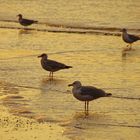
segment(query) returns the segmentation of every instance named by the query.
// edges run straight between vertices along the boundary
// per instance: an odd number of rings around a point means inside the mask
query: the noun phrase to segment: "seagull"
[[[79,81],[74,81],[73,83],[68,85],[69,86],[73,86],[72,92],[74,97],[79,100],[82,101],[86,102],[85,103],[85,115],[88,115],[89,101],[91,101],[97,99],[101,97],[108,97],[112,95],[111,93],[106,93],[104,90],[96,88],[97,87],[89,86],[82,86],[81,82]]]
[[[123,41],[130,44],[131,45],[129,45],[126,47],[130,46],[129,50],[133,49],[132,48],[132,43],[136,42],[136,41],[140,40],[140,37],[135,35],[129,34],[128,34],[126,29],[122,29],[122,33],[123,31],[122,36]]]
[[[27,19],[21,18],[23,17],[22,14],[18,14],[17,16],[19,17],[18,20],[20,24],[24,26],[28,26],[32,24],[39,22],[38,21]]]
[[[62,63],[52,60],[48,59],[48,55],[44,53],[39,56],[37,57],[41,57],[41,62],[42,68],[50,72],[49,76],[52,80],[53,78],[53,72],[55,72],[59,70],[64,69],[72,68],[72,66],[68,66]]]

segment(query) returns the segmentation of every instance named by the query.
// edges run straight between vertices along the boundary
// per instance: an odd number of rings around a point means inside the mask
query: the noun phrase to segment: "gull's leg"
[[[85,102],[85,115],[86,113],[86,100]]]
[[[51,77],[51,71],[49,74],[49,77]]]
[[[53,72],[50,72],[49,76],[50,80],[53,80]]]
[[[87,115],[87,101],[85,101],[85,118]]]
[[[50,72],[49,77],[50,80],[52,80],[52,72]]]
[[[131,51],[132,47],[132,43],[130,43],[130,48],[129,48]]]
[[[89,113],[88,114],[89,109],[89,101],[87,101],[87,116]]]
[[[86,102],[86,115],[87,113],[87,100]]]
[[[52,81],[53,79],[53,71],[52,73]]]
[[[88,116],[88,106],[89,102],[87,101],[85,101],[85,116]]]

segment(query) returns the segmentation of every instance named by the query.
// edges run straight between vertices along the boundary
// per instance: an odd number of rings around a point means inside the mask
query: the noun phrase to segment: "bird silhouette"
[[[18,18],[19,23],[23,26],[28,26],[32,24],[39,22],[37,21],[23,18],[22,14],[21,14],[16,15],[20,18]]]
[[[128,34],[126,29],[122,29],[122,38],[124,42],[128,43],[130,44],[126,46],[129,47],[129,50],[133,49],[132,48],[132,43],[136,42],[136,41],[140,40],[140,37],[135,35],[129,34]]]
[[[68,66],[62,63],[52,60],[48,59],[48,55],[44,53],[39,56],[37,57],[41,57],[41,64],[42,68],[50,72],[49,76],[52,80],[53,78],[53,72],[59,71],[59,70],[72,68],[72,66]]]

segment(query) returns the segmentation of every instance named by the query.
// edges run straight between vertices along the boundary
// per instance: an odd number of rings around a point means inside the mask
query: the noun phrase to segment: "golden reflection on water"
[[[139,111],[140,109],[140,104],[139,100],[128,100],[121,98],[105,98],[93,101],[90,105],[90,115],[85,117],[83,110],[84,103],[76,100],[72,94],[67,94],[70,89],[66,86],[70,83],[76,80],[80,80],[85,85],[92,85],[101,88],[106,88],[106,92],[111,92],[114,96],[139,98],[140,76],[139,42],[133,45],[135,50],[129,51],[125,48],[126,45],[120,37],[112,36],[107,36],[87,34],[75,34],[55,33],[10,29],[0,29],[0,61],[1,65],[0,70],[0,90],[1,100],[5,106],[7,106],[10,112],[16,115],[32,118],[41,122],[47,121],[56,123],[61,122],[66,128],[65,135],[74,140],[94,140],[102,140],[123,139],[132,140],[137,139],[140,135],[139,131],[140,119]],[[72,26],[90,27],[99,26],[126,28],[139,28],[139,21],[140,17],[139,6],[139,1],[117,0],[119,1],[93,1],[89,0],[85,1],[80,0],[71,2],[69,5],[67,1],[60,0],[62,1],[32,1],[32,7],[30,6],[30,2],[13,0],[12,2],[6,0],[1,2],[0,3],[0,20],[7,19],[13,21],[17,21],[16,17],[17,13],[24,13],[25,17],[36,19],[45,24],[32,25],[31,28],[39,29],[40,28],[46,29],[59,30],[59,28],[53,27],[46,27],[46,22],[47,23],[55,23],[64,24]],[[73,68],[69,70],[64,70],[56,72],[53,82],[48,79],[48,73],[41,68],[40,61],[37,56],[42,53],[47,53],[51,59],[73,66]],[[23,27],[19,24],[14,22],[0,22],[0,26],[6,27]],[[43,133],[48,134],[44,128],[40,127],[37,131],[29,132],[34,135]],[[57,137],[61,132],[59,131],[53,136]],[[39,139],[45,140],[43,136],[39,136]],[[6,132],[5,136],[9,136],[11,133]],[[19,134],[15,131],[21,139],[21,130]]]
[[[18,34],[19,36],[25,34],[33,34],[33,32],[29,30],[25,29],[21,29],[21,31],[20,29]]]
[[[123,131],[122,138],[127,139],[135,139],[139,134],[137,128],[127,128],[128,125],[134,126],[139,124],[139,102],[137,101],[111,98],[105,99],[105,98],[94,101],[90,103],[90,114],[86,119],[83,112],[84,103],[76,100],[72,94],[68,94],[67,90],[72,91],[67,85],[76,80],[80,80],[85,85],[91,85],[96,86],[99,88],[106,88],[106,92],[111,92],[114,96],[135,97],[139,97],[139,89],[135,89],[139,86],[139,48],[137,47],[139,43],[136,44],[136,50],[130,52],[122,59],[122,46],[125,45],[119,37],[107,36],[82,35],[74,34],[70,35],[50,33],[41,33],[39,32],[31,34],[24,34],[18,35],[18,30],[0,30],[1,37],[0,39],[1,43],[0,45],[1,49],[0,56],[1,65],[0,72],[2,81],[7,81],[8,84],[1,84],[1,93],[7,93],[3,90],[5,86],[11,94],[12,91],[16,93],[20,96],[24,97],[24,101],[19,99],[8,98],[7,105],[13,107],[11,111],[12,112],[19,115],[34,118],[39,121],[64,122],[70,122],[67,124],[68,130],[66,135],[82,140],[86,137],[92,140],[93,135],[97,138],[107,139],[108,134],[111,140],[114,134],[120,138],[119,134]],[[49,58],[73,66],[73,68],[56,72],[54,79],[52,82],[48,78],[49,73],[41,68],[40,61],[41,60],[36,57],[43,52],[49,53]],[[125,135],[131,131],[133,136]],[[18,87],[13,87],[9,84],[14,84]],[[120,124],[127,125],[123,128]],[[25,102],[25,108],[22,103]],[[118,126],[110,126],[113,124]]]

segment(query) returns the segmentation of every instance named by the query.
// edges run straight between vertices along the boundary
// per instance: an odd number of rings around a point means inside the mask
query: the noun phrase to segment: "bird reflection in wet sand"
[[[43,78],[41,81],[41,87],[44,88],[49,87],[53,87],[54,89],[54,85],[56,88],[56,86],[60,86],[65,85],[65,80],[63,79],[56,79],[56,78],[52,80],[51,80],[47,78]]]
[[[31,34],[34,33],[29,30],[26,30],[22,29],[18,31],[20,32],[17,34],[22,35],[27,34]]]
[[[19,23],[23,26],[28,26],[32,24],[39,22],[37,21],[23,18],[22,14],[19,14],[17,15]]]
[[[41,64],[42,68],[50,72],[49,76],[50,80],[53,80],[53,73],[60,70],[64,69],[68,69],[73,67],[72,66],[68,66],[62,63],[52,60],[48,59],[48,55],[44,53],[39,56],[37,57],[41,57]]]
[[[135,35],[129,34],[128,34],[126,29],[122,29],[122,38],[124,42],[129,43],[129,45],[127,45],[128,49],[127,47],[125,51],[130,51],[132,48],[132,43],[136,42],[136,41],[140,40],[140,37]]]
[[[86,102],[85,103],[85,115],[88,115],[89,107],[89,101],[91,101],[97,99],[101,97],[108,97],[112,95],[111,93],[106,93],[104,90],[96,88],[97,87],[89,86],[82,86],[81,82],[80,81],[77,81],[73,82],[74,83],[67,85],[69,86],[73,86],[72,92],[74,97],[79,100],[82,101]]]

